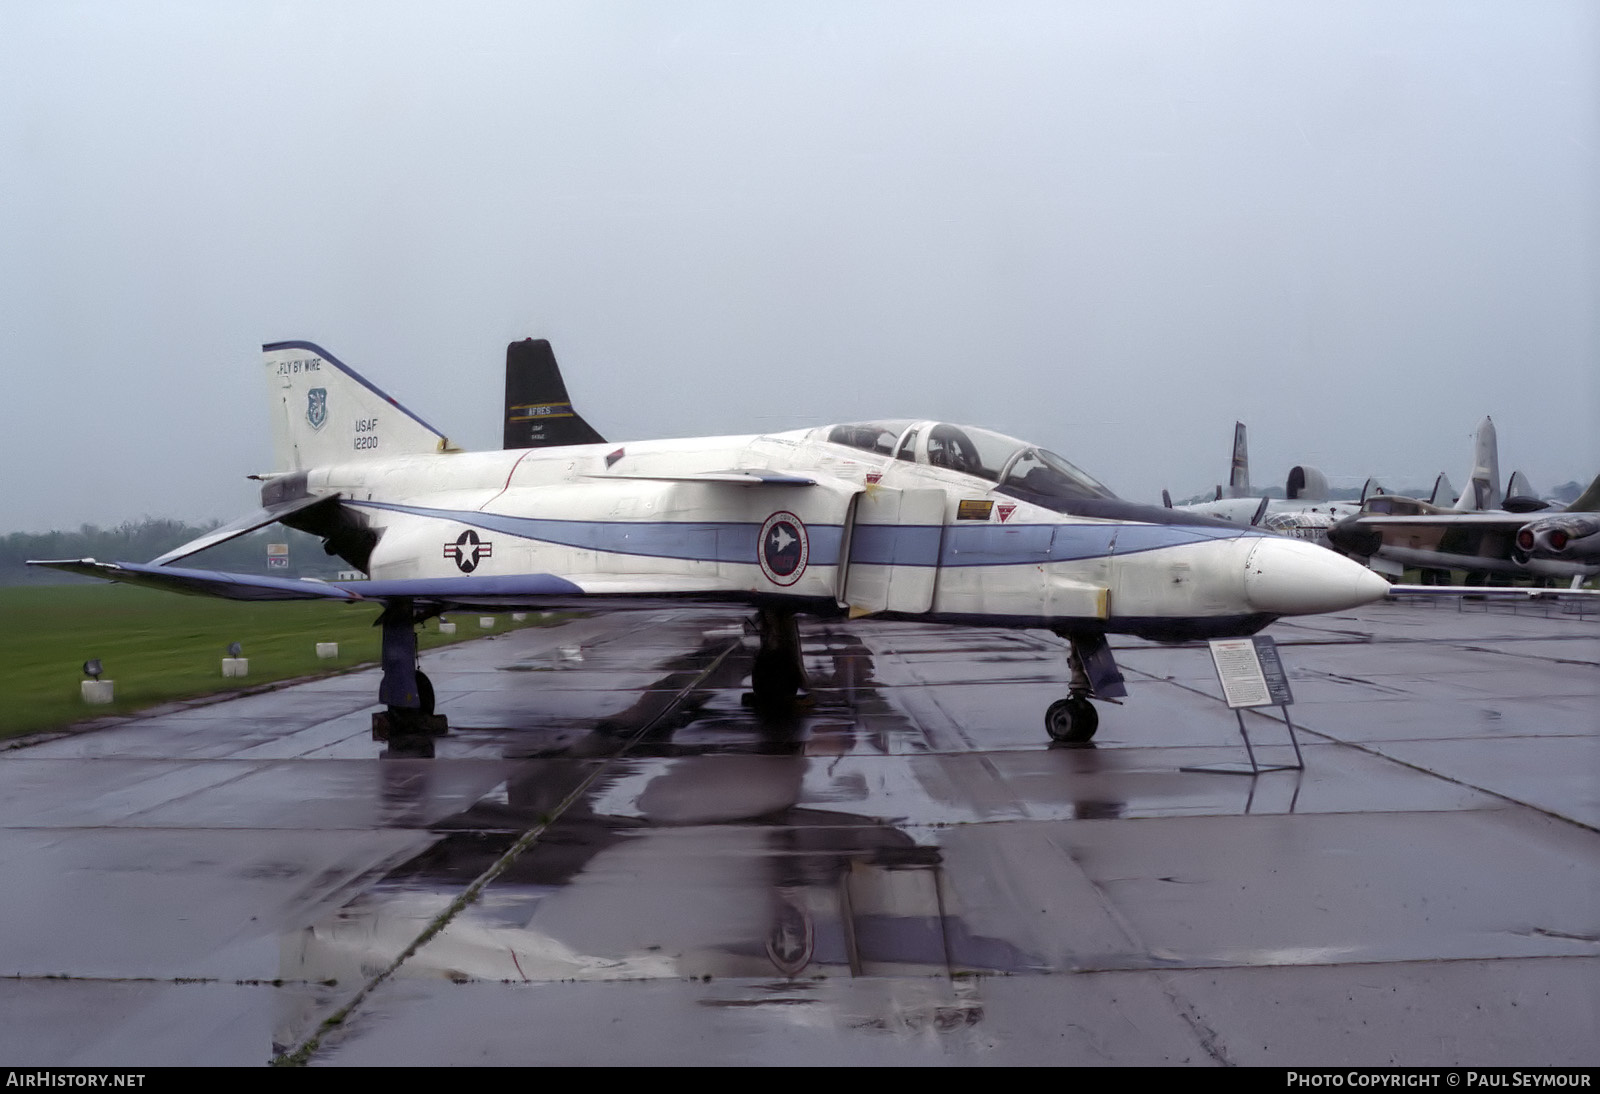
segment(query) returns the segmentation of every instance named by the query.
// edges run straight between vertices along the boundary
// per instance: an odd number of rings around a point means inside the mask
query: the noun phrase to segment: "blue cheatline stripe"
[[[352,501],[348,504],[452,521],[523,538],[577,548],[618,554],[756,565],[760,523],[716,522],[689,522],[583,521],[522,517],[475,511],[442,510],[367,501]],[[843,537],[841,526],[808,524],[810,566],[837,566]]]
[[[1265,535],[1260,531],[1179,525],[1061,523],[1044,525],[902,526],[857,525],[852,534],[851,563],[954,567],[1036,564],[1118,556],[1212,540]]]
[[[865,564],[954,567],[1037,564],[1124,555],[1206,541],[1267,535],[1259,530],[1173,525],[1063,523],[971,526],[857,525],[852,534],[850,562]],[[756,563],[760,524],[740,522],[600,521],[554,520],[475,511],[435,509],[369,501],[347,501],[351,505],[446,520],[529,539],[576,548],[628,555],[747,564]],[[811,565],[838,565],[843,532],[841,525],[809,525]]]
[[[850,559],[852,563],[890,565],[931,566],[938,564],[940,557],[940,545],[944,530],[942,526],[888,525],[869,525],[857,524],[852,531]]]

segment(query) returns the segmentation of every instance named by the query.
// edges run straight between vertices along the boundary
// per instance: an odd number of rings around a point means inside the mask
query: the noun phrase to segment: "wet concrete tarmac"
[[[1064,648],[1050,635],[880,623],[804,628],[813,703],[790,716],[758,715],[742,702],[752,656],[736,614],[688,611],[582,619],[437,651],[424,659],[453,728],[433,761],[381,759],[368,733],[377,680],[371,671],[153,715],[0,755],[0,1053],[12,1065],[363,1064],[1600,1064],[1600,621],[1550,608],[1389,604],[1272,627],[1291,677],[1307,770],[1241,777],[1179,769],[1243,757],[1205,648],[1117,644],[1131,694],[1125,706],[1106,705],[1093,747],[1050,746],[1041,714],[1066,688]],[[1252,736],[1270,760],[1288,757],[1282,725],[1252,713]]]

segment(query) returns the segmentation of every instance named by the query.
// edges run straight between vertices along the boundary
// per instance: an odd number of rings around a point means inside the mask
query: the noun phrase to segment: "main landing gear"
[[[1123,679],[1103,634],[1079,634],[1057,631],[1058,636],[1068,641],[1070,677],[1068,696],[1051,704],[1045,715],[1045,728],[1051,739],[1057,742],[1078,744],[1090,742],[1098,728],[1098,711],[1090,701],[1090,696],[1103,699],[1115,699],[1127,696]]]
[[[376,623],[383,629],[381,661],[383,672],[379,695],[387,710],[372,715],[372,738],[389,744],[384,756],[392,758],[433,758],[434,739],[448,733],[447,718],[435,713],[435,692],[429,678],[418,669],[416,624],[422,619],[409,601],[394,601],[389,603]]]
[[[807,683],[796,617],[793,613],[769,608],[760,608],[753,622],[761,643],[754,659],[751,676],[751,692],[746,699],[747,705],[760,709],[779,709],[792,706]]]

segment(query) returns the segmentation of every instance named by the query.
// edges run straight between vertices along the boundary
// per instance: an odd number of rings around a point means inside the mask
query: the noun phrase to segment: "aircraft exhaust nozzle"
[[[1522,527],[1515,537],[1516,545],[1525,556],[1552,559],[1580,558],[1593,560],[1600,555],[1600,519],[1587,515],[1563,515],[1541,518]]]
[[[1287,538],[1261,537],[1250,550],[1245,561],[1245,599],[1253,610],[1276,615],[1314,614],[1353,608],[1386,597],[1390,584],[1378,574],[1321,546]]]

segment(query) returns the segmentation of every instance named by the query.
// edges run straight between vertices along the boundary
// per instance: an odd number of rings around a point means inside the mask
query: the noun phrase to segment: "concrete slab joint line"
[[[1196,1007],[1189,1001],[1170,976],[1157,975],[1162,991],[1210,1057],[1222,1066],[1235,1066],[1228,1055],[1219,1033],[1207,1024]],[[1069,848],[1051,836],[1047,842],[1057,850],[1065,861],[1078,871],[1106,915],[1126,941],[1131,952],[1148,953],[1150,948],[1131,921],[1122,912],[1104,889],[1077,860]]]
[[[325,1035],[339,1028],[371,993],[388,979],[429,941],[446,928],[453,919],[473,903],[487,886],[503,873],[553,825],[589,788],[600,776],[621,759],[689,694],[717,669],[728,656],[742,644],[738,638],[728,643],[696,677],[681,688],[661,710],[638,729],[618,751],[596,766],[550,813],[521,835],[515,843],[459,895],[386,967],[364,984],[347,1003],[323,1020],[312,1035],[293,1050],[279,1055],[270,1061],[272,1066],[305,1066],[320,1046]]]

